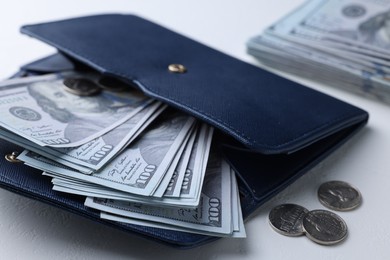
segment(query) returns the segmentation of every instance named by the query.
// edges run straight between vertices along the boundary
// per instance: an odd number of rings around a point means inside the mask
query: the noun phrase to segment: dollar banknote
[[[363,69],[359,69],[345,65],[341,66],[332,66],[333,62],[326,58],[317,60],[316,55],[311,56],[307,55],[299,55],[277,50],[277,49],[265,46],[260,47],[262,48],[250,49],[247,51],[256,57],[264,64],[270,67],[290,73],[296,74],[307,78],[321,82],[327,85],[332,86],[356,93],[363,96],[388,103],[390,103],[389,81],[384,78],[383,75],[376,73],[372,73]]]
[[[161,107],[161,103],[157,102],[148,106],[120,125],[103,135],[81,146],[74,148],[50,148],[46,150],[54,156],[48,156],[48,158],[56,160],[60,157],[61,161],[65,160],[77,165],[81,165],[90,168],[95,171],[101,168],[128,145],[130,140],[135,138],[141,133],[137,130],[143,126],[147,126],[162,113],[166,107]]]
[[[194,129],[194,133],[192,134],[190,139],[187,144],[178,164],[170,181],[163,195],[165,197],[179,197],[181,187],[190,157],[191,153],[193,147],[198,133],[198,129]]]
[[[67,74],[65,76],[58,74],[51,77],[44,76],[39,80],[31,76],[16,82],[11,80],[7,86],[6,80],[0,90],[0,107],[4,112],[0,120],[0,126],[41,146],[64,147],[74,147],[82,145],[104,134],[123,123],[153,101],[136,90],[119,92],[102,91],[98,95],[86,96],[79,96],[66,91],[64,87],[64,80],[74,77],[81,77],[77,75]]]
[[[87,196],[86,205],[97,208],[105,207],[110,208],[111,213],[102,213],[100,217],[122,222],[186,232],[216,236],[245,237],[245,233],[235,174],[230,167],[223,159],[216,146],[211,150],[213,127],[198,123],[191,117],[148,98],[134,90],[121,89],[119,93],[110,88],[99,86],[99,75],[73,72],[62,73],[0,82],[0,107],[8,113],[0,119],[0,137],[27,149],[17,157],[27,165],[43,171],[43,175],[51,177],[54,190],[73,194]]]
[[[230,234],[224,234],[192,229],[185,227],[180,227],[178,226],[145,220],[143,220],[121,216],[110,213],[104,212],[100,213],[101,218],[113,221],[126,223],[131,224],[163,229],[193,233],[206,235],[213,236],[223,237],[228,236],[226,237],[242,238],[246,237],[246,233],[240,205],[238,190],[234,170],[231,173],[231,197],[232,203],[231,207],[233,228],[233,232]]]
[[[79,195],[128,201],[152,205],[183,206],[181,207],[192,208],[198,206],[200,200],[195,194],[195,197],[181,197],[180,193],[176,196],[166,196],[164,192],[163,198],[156,197],[154,193],[151,197],[146,197],[117,190],[102,185],[89,182],[78,177],[79,173],[73,171],[65,166],[49,160],[45,158],[27,151],[24,151],[18,158],[24,161],[26,164],[44,171],[44,175],[52,177],[53,189],[57,191]],[[203,124],[195,142],[199,143],[203,143],[203,145],[197,145],[198,149],[202,149],[203,153],[191,148],[191,152],[195,154],[208,154],[209,149],[211,148],[206,146],[211,144],[212,135],[206,133],[213,132],[208,130],[209,126]],[[199,177],[190,182],[182,181],[182,187],[193,186],[198,186],[195,190],[201,190],[203,182]],[[193,176],[204,176],[205,172],[193,172]],[[207,156],[201,164],[206,164],[209,158]],[[206,171],[206,167],[200,167],[199,170]],[[167,191],[170,185],[166,189]]]
[[[250,39],[247,44],[248,52],[257,58],[267,66],[309,78],[329,85],[346,89],[367,97],[390,103],[390,47],[386,30],[386,21],[390,8],[390,0],[379,1],[371,0],[367,1],[335,0],[312,0],[305,3],[269,27],[261,34]]]
[[[152,196],[155,197],[162,198],[165,193],[170,185],[174,185],[174,182],[178,180],[175,176],[174,178],[175,172],[183,172],[185,169],[188,163],[189,155],[188,155],[188,159],[184,157],[188,154],[190,153],[192,145],[194,144],[189,141],[195,140],[194,139],[195,134],[196,135],[197,126],[195,123],[194,126],[191,132],[183,143],[183,144],[179,149],[177,154],[181,156],[176,156],[169,167],[164,176],[163,179],[155,191]],[[184,159],[186,159],[186,160],[185,164],[183,163]]]
[[[333,46],[337,48],[341,48],[347,51],[361,52],[366,54],[385,58],[389,58],[389,44],[375,44],[375,34],[385,31],[386,15],[389,11],[390,7],[390,0],[379,1],[373,0],[364,1],[360,0],[356,1],[346,0],[312,0],[306,2],[301,6],[272,25],[265,33],[274,33],[282,37],[286,37],[291,40],[300,38],[310,40],[321,41],[323,45]],[[388,40],[378,40],[378,42],[385,42]]]
[[[119,154],[103,168],[89,175],[85,175],[66,168],[46,158],[31,152],[21,153],[20,158],[28,164],[34,167],[61,175],[101,185],[130,193],[146,196],[152,195],[160,183],[176,154],[195,122],[194,118],[185,115],[179,112],[173,112],[170,110],[159,117],[145,132],[140,135],[136,141]]]
[[[177,149],[177,153],[175,157],[173,159],[165,172],[164,176],[151,196],[161,198],[164,194],[171,181],[175,171],[182,157],[187,145],[188,145],[188,141],[192,138],[189,138],[193,135],[196,128],[196,124],[194,124],[188,135],[186,137],[181,146]]]
[[[201,189],[202,183],[201,181],[204,177],[206,170],[207,162],[212,140],[213,127],[203,123],[200,128],[197,132],[187,160],[185,166],[178,171],[178,176],[176,181],[174,180],[172,181],[172,185],[168,187],[168,188],[164,194],[164,197],[180,198],[187,201],[185,205],[193,205],[191,206],[198,205],[199,199],[196,195],[192,196],[188,196],[190,190],[196,190]],[[195,163],[201,167],[194,168]],[[192,178],[195,176],[197,178]],[[198,188],[194,188],[198,186]]]
[[[347,26],[351,19],[346,17],[344,22],[340,17],[333,17],[342,12],[341,9],[346,6],[353,5],[351,1],[335,1],[331,0],[323,1],[318,1],[314,0],[309,2],[280,20],[265,31],[264,37],[272,36],[277,37],[289,42],[305,46],[305,48],[312,49],[326,53],[329,55],[338,57],[351,63],[357,63],[365,66],[370,67],[374,70],[380,70],[388,74],[390,64],[385,58],[390,58],[389,54],[384,54],[383,51],[379,52],[374,49],[368,49],[337,40],[332,38],[336,37],[325,28],[330,24],[320,23],[322,27],[314,26],[315,22],[309,26],[309,20],[317,21],[323,19],[334,19],[334,23],[341,27]],[[319,12],[323,6],[328,6],[328,10],[329,14],[324,14],[324,12]],[[366,1],[368,6],[370,1]]]
[[[375,0],[317,0],[312,2],[314,7],[310,12],[305,15],[302,26],[309,29],[327,33],[335,37],[332,39],[337,39],[354,44],[359,44],[364,47],[385,52],[389,55],[390,43],[390,37],[388,33],[389,28],[390,0],[383,0],[379,1]]]
[[[360,76],[363,70],[364,71],[373,75],[377,74],[377,70],[369,63],[363,61],[355,62],[354,58],[343,59],[343,55],[336,55],[332,52],[322,52],[310,46],[307,46],[303,44],[296,44],[298,41],[290,42],[273,35],[266,35],[264,36],[258,36],[249,43],[248,46],[254,54],[262,52],[266,54],[271,53],[275,55],[287,55],[304,58],[310,61],[336,68],[339,68],[352,73],[356,73]]]
[[[214,129],[203,125],[201,131],[201,135],[206,136],[206,142],[197,142],[194,146],[190,159],[181,188],[180,193],[180,197],[189,201],[194,201],[194,204],[198,204],[200,199],[201,189],[203,186],[203,182],[206,171],[207,171],[208,161],[210,158],[210,151],[213,133]]]
[[[136,203],[126,202],[113,200],[88,197],[85,202],[86,206],[106,212],[131,218],[140,219],[196,230],[206,231],[212,233],[229,234],[233,234],[233,229],[231,207],[231,200],[232,196],[231,192],[231,175],[230,168],[227,163],[218,156],[214,156],[214,160],[209,160],[209,164],[212,169],[208,173],[205,177],[205,181],[200,204],[196,209],[176,208],[169,208],[156,206],[152,206]]]
[[[59,148],[47,147],[43,148],[28,140],[20,137],[10,132],[0,128],[0,136],[25,148],[81,172],[89,174],[101,168],[126,146],[129,144],[129,140],[133,139],[140,133],[139,129],[148,125],[167,107],[160,104],[162,103],[156,102],[146,107],[121,125],[113,129],[109,132],[79,147],[63,148]]]
[[[125,147],[129,144],[129,140],[133,139],[141,133],[138,129],[148,126],[167,106],[161,106],[161,103],[155,102],[148,106],[119,126],[113,129],[109,132],[79,147],[59,148],[47,147],[43,148],[18,136],[0,129],[0,136],[2,136],[14,143],[16,143],[28,150],[35,152],[52,160],[65,165],[78,171],[89,174],[101,168]]]

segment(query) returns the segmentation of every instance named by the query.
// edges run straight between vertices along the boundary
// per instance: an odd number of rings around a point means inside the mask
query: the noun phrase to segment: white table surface
[[[0,259],[189,259],[366,259],[390,259],[390,195],[390,106],[374,101],[328,86],[286,75],[287,77],[365,109],[371,114],[368,126],[349,142],[304,176],[259,209],[246,224],[247,239],[224,239],[190,250],[178,250],[106,227],[70,213],[17,195],[0,189]],[[54,49],[28,37],[18,34],[20,25],[83,15],[116,12],[138,14],[238,58],[254,64],[260,65],[256,60],[246,54],[245,43],[250,37],[259,33],[267,26],[303,2],[302,0],[277,1],[245,0],[240,1],[222,0],[215,1],[141,0],[134,1],[128,0],[79,0],[58,1],[41,0],[27,1],[13,0],[2,2],[0,10],[0,26],[1,30],[0,51],[0,78],[6,78],[18,69],[20,65],[45,55],[53,53]],[[344,180],[359,188],[363,196],[363,205],[356,210],[339,214],[347,222],[349,229],[349,236],[343,243],[333,246],[322,246],[314,243],[305,237],[292,238],[283,236],[273,231],[269,226],[267,217],[271,208],[282,203],[297,203],[309,209],[323,209],[316,196],[316,191],[319,185],[327,180]]]

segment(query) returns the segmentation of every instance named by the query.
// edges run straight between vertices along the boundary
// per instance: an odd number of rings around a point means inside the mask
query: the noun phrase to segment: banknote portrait
[[[359,24],[356,30],[346,30],[332,31],[332,33],[348,38],[355,40],[374,46],[386,49],[390,49],[390,10],[379,13],[373,16],[369,17]],[[342,13],[344,17],[350,19],[354,19],[367,13],[363,6],[347,6],[342,9]]]
[[[375,46],[383,48],[388,49],[390,48],[390,10],[385,11],[387,12],[380,13],[370,18],[359,26],[358,30],[359,36],[365,43],[371,44]]]
[[[174,141],[179,134],[189,117],[181,115],[180,117],[178,113],[173,116],[166,117],[162,117],[160,123],[154,125],[154,127],[150,128],[146,134],[142,136],[142,138],[139,142],[139,148],[144,158],[147,163],[152,164],[159,165],[174,142]]]
[[[111,125],[125,117],[139,105],[141,105],[142,98],[137,96],[123,98],[118,95],[117,99],[115,95],[104,93],[98,95],[90,96],[80,96],[70,93],[63,89],[61,80],[53,82],[42,82],[30,84],[27,87],[30,96],[34,98],[43,111],[50,115],[55,120],[67,125],[64,131],[65,138],[72,140],[78,140],[78,136],[89,136],[111,126]]]

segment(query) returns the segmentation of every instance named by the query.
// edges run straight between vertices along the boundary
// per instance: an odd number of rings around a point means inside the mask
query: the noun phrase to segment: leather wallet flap
[[[34,25],[24,26],[22,32],[48,43],[74,59],[93,68],[102,73],[119,78],[139,87],[148,95],[181,109],[207,122],[233,137],[252,150],[266,154],[287,153],[303,148],[346,127],[366,120],[368,116],[364,111],[333,98],[280,77],[229,56],[139,17],[131,15],[110,14],[85,17]],[[168,70],[169,64],[182,64],[188,70],[184,73],[173,73]]]

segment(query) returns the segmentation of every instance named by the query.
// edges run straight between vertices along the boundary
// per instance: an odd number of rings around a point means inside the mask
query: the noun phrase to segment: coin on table
[[[339,181],[331,181],[322,184],[318,190],[318,197],[321,203],[325,206],[331,209],[341,211],[346,211],[351,210],[357,207],[361,204],[362,198],[360,192],[349,184],[345,182]]]
[[[272,209],[269,214],[269,221],[272,228],[279,233],[288,236],[299,236],[304,234],[303,226],[302,225],[302,221],[304,216],[308,211],[307,209],[301,206],[294,204],[284,204],[277,206]]]
[[[338,243],[342,241],[346,238],[347,234],[347,226],[344,220],[336,214],[332,212],[325,210],[313,210],[306,213],[302,221],[306,236],[313,241],[320,244],[325,245],[332,245]]]
[[[65,90],[73,94],[80,96],[88,96],[95,95],[101,92],[101,88],[91,80],[83,78],[67,78],[63,80],[63,86]]]

